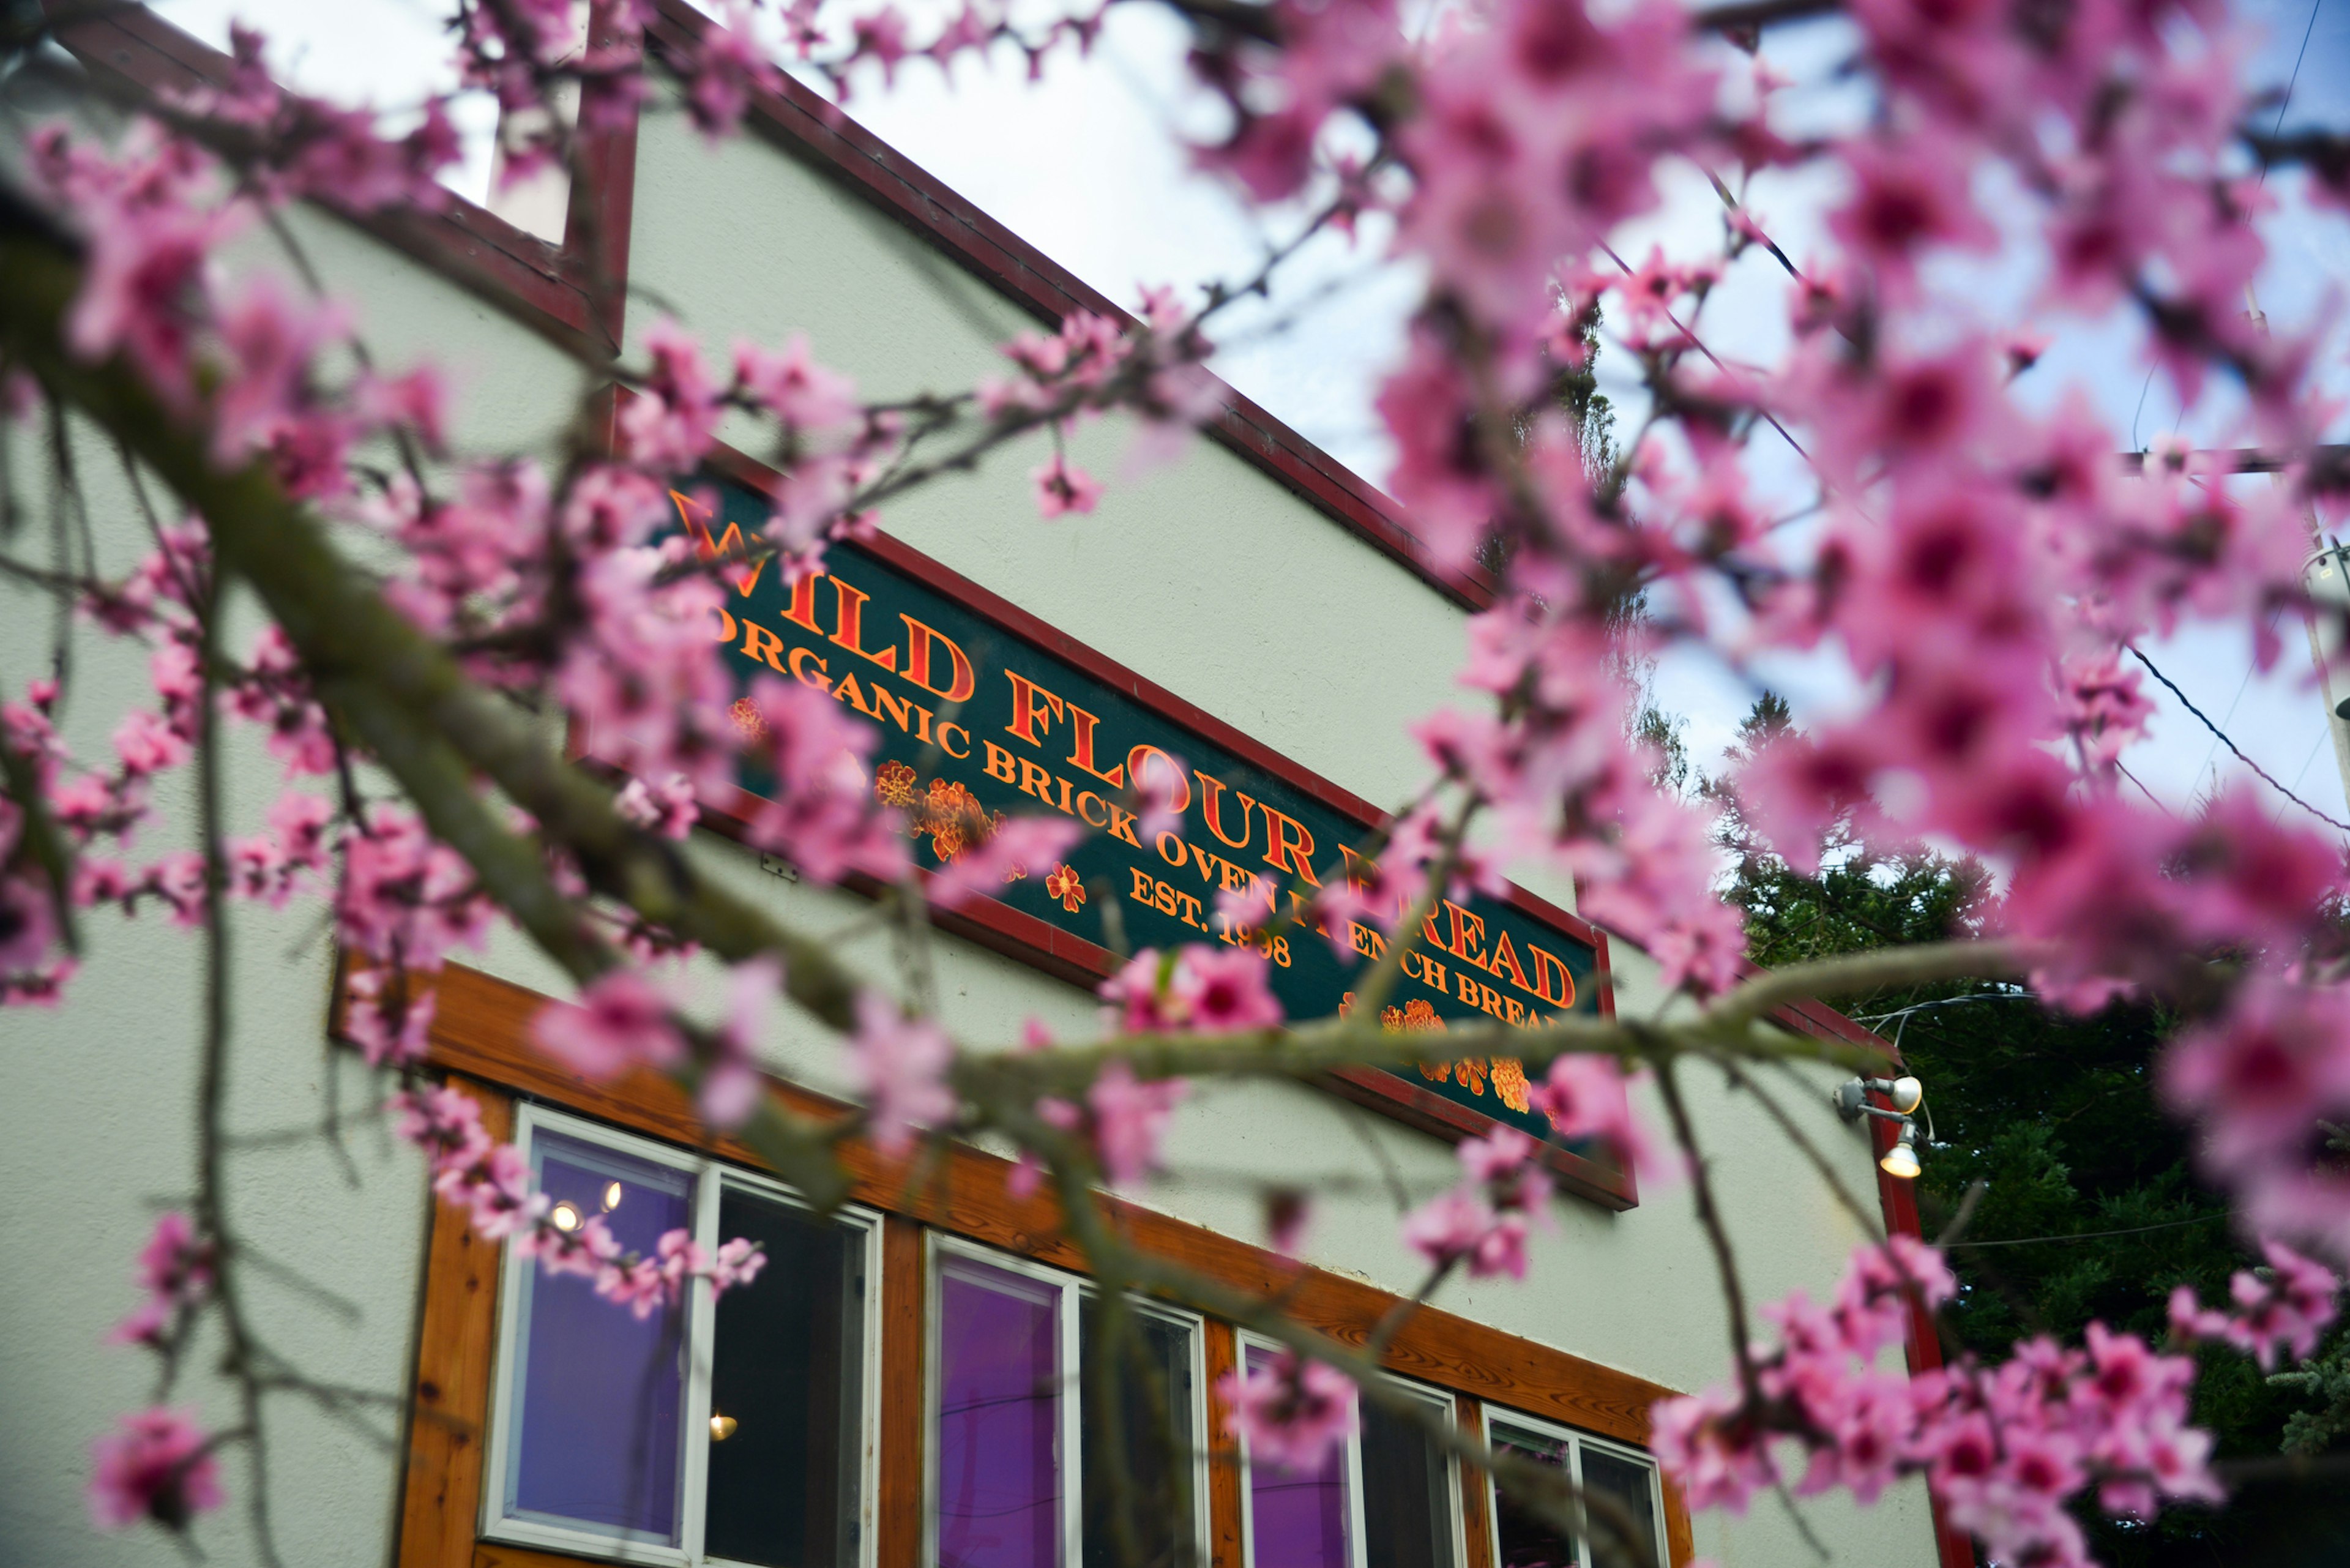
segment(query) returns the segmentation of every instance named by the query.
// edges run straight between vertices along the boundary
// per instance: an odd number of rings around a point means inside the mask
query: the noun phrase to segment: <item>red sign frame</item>
[[[859,547],[1019,640],[1035,645],[1165,719],[1237,755],[1344,818],[1370,828],[1388,816],[1369,801],[1319,775],[900,540],[877,534]],[[1089,990],[1117,971],[1123,962],[1112,950],[993,899],[981,897],[958,910],[931,909],[935,927]],[[1386,1071],[1340,1067],[1323,1076],[1325,1085],[1343,1097],[1450,1141],[1483,1135],[1503,1123]],[[1612,1210],[1637,1207],[1638,1187],[1632,1172],[1552,1145],[1544,1150],[1545,1162],[1561,1187]],[[1591,946],[1596,953],[1598,1014],[1613,1019],[1615,1008],[1607,933],[1568,911],[1511,883],[1501,901]],[[723,443],[705,460],[710,470],[763,493],[775,493],[779,478],[775,470]],[[743,791],[732,804],[704,810],[703,825],[737,840],[757,809],[757,798]],[[573,758],[601,766],[592,733],[576,725],[569,741]],[[847,885],[870,897],[879,885],[853,877]],[[608,419],[603,427],[608,451],[612,431]]]

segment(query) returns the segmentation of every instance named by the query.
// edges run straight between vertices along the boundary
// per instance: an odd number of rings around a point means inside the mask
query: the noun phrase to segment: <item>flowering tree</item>
[[[2350,1257],[2350,1184],[2318,1140],[2350,1108],[2350,994],[2328,842],[2225,795],[2191,825],[2116,788],[2117,759],[2146,731],[2130,649],[2189,621],[2241,625],[2264,661],[2275,610],[2304,607],[2300,571],[2313,511],[2348,485],[2314,380],[2319,341],[2260,332],[2241,308],[2262,252],[2255,175],[2300,163],[2320,202],[2350,196],[2350,138],[2263,135],[2234,69],[2242,47],[2210,4],[2083,0],[2065,8],[1760,0],[1695,14],[1666,1],[1487,0],[1407,19],[1389,0],[1163,0],[1191,30],[1198,78],[1230,107],[1203,162],[1262,204],[1307,203],[1307,232],[1391,218],[1395,248],[1424,265],[1428,290],[1378,406],[1399,456],[1388,481],[1436,566],[1499,562],[1500,592],[1474,623],[1458,706],[1418,731],[1430,781],[1399,806],[1376,863],[1320,867],[1288,926],[1346,947],[1358,925],[1395,937],[1344,1017],[1287,1020],[1244,950],[1134,954],[1105,989],[1103,1036],[996,1054],[952,1035],[669,851],[748,761],[776,782],[744,834],[813,879],[874,878],[918,921],[989,885],[1007,864],[1051,861],[1069,830],[1048,821],[995,826],[924,892],[869,734],[806,686],[763,680],[748,697],[759,723],[739,726],[707,628],[724,576],[760,561],[810,571],[897,497],[1020,441],[1050,437],[1040,514],[1087,513],[1102,486],[1062,454],[1061,438],[1114,409],[1151,441],[1212,413],[1194,373],[1229,306],[1262,277],[1189,298],[1158,292],[1130,323],[1079,316],[1006,345],[1001,376],[962,391],[874,405],[805,347],[743,343],[714,356],[668,324],[647,332],[640,358],[594,367],[633,394],[619,414],[619,450],[451,462],[442,380],[379,367],[346,316],[266,273],[231,276],[221,248],[313,195],[348,205],[432,207],[455,151],[445,104],[399,140],[365,114],[296,99],[241,33],[227,87],[142,104],[134,130],[111,146],[66,124],[41,127],[23,147],[23,180],[0,192],[0,359],[18,421],[101,431],[143,499],[153,551],[127,578],[102,576],[71,529],[0,568],[151,653],[152,696],[123,711],[107,758],[74,758],[51,722],[70,669],[9,673],[0,753],[0,1000],[69,1005],[80,929],[153,906],[197,931],[208,953],[193,1197],[140,1260],[149,1303],[119,1333],[173,1370],[198,1322],[212,1322],[244,1392],[242,1423],[213,1433],[160,1400],[126,1418],[97,1455],[93,1496],[101,1523],[184,1528],[224,1495],[218,1455],[258,1444],[276,1396],[328,1397],[257,1340],[237,1290],[240,1251],[222,1205],[218,1107],[226,1063],[225,900],[321,898],[354,961],[348,1036],[399,1081],[395,1121],[430,1159],[436,1191],[549,1269],[588,1275],[623,1311],[673,1303],[687,1280],[723,1289],[757,1272],[755,1251],[624,1252],[599,1223],[556,1224],[519,1154],[421,1072],[433,979],[452,951],[505,921],[577,982],[577,1002],[550,1005],[540,1044],[591,1077],[650,1066],[819,1205],[843,1193],[839,1131],[795,1116],[760,1090],[754,1052],[779,997],[834,1031],[865,1094],[858,1127],[885,1151],[986,1131],[1023,1149],[1105,1286],[1168,1292],[1273,1335],[1285,1347],[1226,1390],[1232,1418],[1268,1451],[1310,1463],[1350,1424],[1379,1348],[1343,1346],[1134,1247],[1097,1207],[1102,1183],[1151,1166],[1183,1080],[1406,1064],[1425,1038],[1376,1022],[1434,899],[1531,863],[1572,874],[1589,916],[1642,944],[1690,1003],[1679,1023],[1572,1020],[1452,1031],[1445,1052],[1522,1058],[1561,1137],[1601,1137],[1638,1164],[1678,1171],[1720,1265],[1731,1332],[1727,1380],[1655,1411],[1655,1449],[1694,1505],[1742,1509],[1759,1488],[1850,1490],[1922,1473],[1955,1522],[2002,1563],[2085,1560],[2075,1501],[2148,1516],[2178,1499],[2217,1499],[2207,1439],[2186,1421],[2193,1363],[2179,1353],[2220,1339],[2268,1362],[2306,1353],[2334,1311],[2335,1277],[2311,1256]],[[1913,1377],[1884,1369],[1907,1314],[1948,1298],[1951,1282],[1933,1249],[1895,1236],[1856,1255],[1833,1300],[1752,1307],[1683,1099],[1686,1077],[1790,1058],[1862,1066],[1838,1046],[1785,1036],[1764,1018],[1783,1001],[1948,977],[2018,977],[2052,1006],[2160,992],[2192,1018],[2160,1064],[2169,1102],[2272,1264],[2238,1281],[2230,1306],[2173,1303],[2173,1345],[2091,1333]],[[1625,639],[1700,650],[1736,671],[1781,650],[1816,650],[1849,668],[1857,710],[1811,737],[1763,748],[1734,784],[1745,820],[1797,863],[1828,821],[1959,846],[1994,868],[2002,890],[1984,940],[1893,949],[1752,976],[1716,890],[1709,807],[1654,788],[1652,758],[1630,739]],[[452,0],[463,79],[495,91],[510,176],[559,164],[650,92],[640,0],[598,5],[596,42],[574,48],[568,0]],[[2158,449],[2131,475],[2085,399],[2027,414],[2017,388],[2038,351],[2016,322],[1981,318],[1959,265],[1971,254],[2022,255],[2034,317],[2134,321],[2189,404],[2224,400],[2258,458]],[[1403,1220],[1426,1294],[1455,1273],[1518,1275],[1549,1196],[1537,1144],[1504,1130],[1461,1147],[1459,1188]],[[780,19],[801,58],[844,84],[987,50],[1081,50],[1105,9],[1037,26],[976,3],[925,32],[885,5],[832,30],[797,0]],[[766,431],[784,480],[773,517],[741,556],[712,563],[662,528],[667,492],[746,415]],[[713,137],[778,68],[742,4],[677,63],[684,109]],[[1841,16],[1839,69],[1866,89],[1847,122],[1791,124],[1765,42],[1774,27]],[[1637,368],[1646,403],[1620,452],[1597,460],[1551,394],[1596,331]],[[1768,370],[1730,364],[1706,347],[1704,310],[1732,268],[1778,269],[1788,338]],[[1721,202],[1715,254],[1631,264],[1610,236],[1653,210],[1666,171],[1701,171]],[[1451,1430],[1439,1438],[1633,1561],[1642,1552],[1600,1499]],[[1742,194],[1773,171],[1818,174],[1835,191],[1822,253],[1799,265]],[[288,784],[265,826],[224,822],[219,773],[225,728],[257,727]],[[202,831],[193,849],[131,855],[157,779],[192,769]],[[592,724],[630,776],[615,788],[566,763],[534,712]],[[688,1015],[668,971],[699,952],[731,965],[731,1009],[713,1025]],[[1801,458],[1808,504],[1775,511],[1748,454],[1773,442]],[[1621,1090],[1645,1075],[1666,1116],[1651,1129],[1630,1117]],[[22,72],[98,89],[20,36]],[[233,593],[266,623],[240,645],[224,623]]]

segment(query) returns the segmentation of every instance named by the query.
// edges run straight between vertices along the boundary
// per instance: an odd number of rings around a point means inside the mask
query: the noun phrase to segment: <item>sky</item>
[[[1118,7],[1088,60],[1060,56],[1034,84],[1015,62],[962,63],[951,81],[928,63],[907,67],[892,90],[861,80],[848,108],[858,120],[1041,250],[1115,299],[1133,300],[1139,286],[1247,276],[1298,220],[1295,212],[1253,216],[1226,186],[1193,168],[1187,143],[1217,130],[1217,108],[1187,81],[1182,26],[1163,9]],[[1236,387],[1376,483],[1391,456],[1372,408],[1381,376],[1398,356],[1419,282],[1412,267],[1382,258],[1382,234],[1367,223],[1359,243],[1320,235],[1284,272],[1269,301],[1225,318],[1215,369]],[[158,8],[197,35],[221,42],[232,14],[259,25],[276,41],[272,57],[298,86],[391,109],[449,79],[433,6],[422,0],[163,0]],[[2320,810],[2350,821],[2299,624],[2279,627],[2285,652],[2270,671],[2256,671],[2241,628],[2188,628],[2145,651],[2252,759]],[[2051,341],[2046,356],[2017,389],[2027,407],[2046,407],[2074,387],[2140,443],[2174,432],[2194,441],[2229,441],[2224,406],[2184,418],[2166,382],[2149,379],[2132,329],[2113,320],[2031,320]],[[2350,126],[2350,0],[2231,0],[2262,41],[2242,65],[2245,80],[2277,96],[2293,81],[2282,124]],[[2280,201],[2262,224],[2271,254],[2257,293],[2275,331],[2326,319],[2350,292],[2350,223],[2307,210],[2297,174],[2282,171],[2265,186]],[[2177,811],[2245,770],[2170,693],[2150,686],[2159,710],[2151,736],[2124,764],[2166,808]],[[1727,361],[1768,367],[1785,349],[1781,277],[1757,254],[1726,277],[1698,325],[1706,343]],[[1712,768],[1752,699],[1751,685],[1701,657],[1668,656],[1657,672],[1655,700],[1686,722],[1685,739],[1700,769]],[[1834,20],[1773,31],[1765,56],[1799,82],[1781,110],[1818,123],[1847,120],[1865,107],[1826,78],[1847,36]],[[1693,169],[1667,181],[1662,208],[1612,236],[1619,254],[1710,254],[1718,245],[1720,205]],[[1762,178],[1746,198],[1800,262],[1833,192],[1814,179]],[[1828,660],[1784,661],[1763,673],[1795,702],[1798,720],[1828,718],[1856,694]],[[1993,319],[2018,321],[2033,278],[2030,259],[2012,252],[1953,281]],[[481,102],[461,119],[473,153],[451,182],[477,200],[487,190],[491,108]],[[1759,483],[1802,494],[1801,459],[1764,436],[1751,460]],[[2350,333],[2328,337],[2328,380],[2350,406]],[[1602,382],[1629,422],[1641,400],[1602,355]],[[2318,825],[2261,784],[2280,813]],[[1994,215],[2002,210],[1996,189],[1981,192]]]

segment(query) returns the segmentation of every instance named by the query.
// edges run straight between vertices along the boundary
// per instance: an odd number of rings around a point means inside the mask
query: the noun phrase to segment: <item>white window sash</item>
[[[694,1281],[686,1305],[681,1452],[679,1541],[676,1544],[515,1517],[505,1512],[521,1376],[521,1336],[537,1264],[508,1244],[503,1248],[489,1428],[484,1451],[480,1535],[486,1540],[651,1568],[721,1568],[725,1561],[703,1556],[715,1299],[706,1281]],[[525,1101],[517,1104],[515,1141],[530,1157],[539,1131],[552,1132],[679,1171],[693,1180],[691,1232],[701,1246],[712,1251],[724,1240],[717,1235],[719,1198],[730,1187],[801,1209],[806,1206],[792,1190],[765,1178]],[[877,1568],[878,1417],[879,1386],[880,1214],[862,1206],[844,1205],[832,1218],[859,1231],[863,1248],[862,1358],[856,1385],[862,1431],[857,1528],[858,1568]]]
[[[924,1366],[924,1460],[922,1563],[930,1568],[939,1564],[939,1527],[943,1277],[951,1260],[963,1260],[1045,1284],[1055,1293],[1056,1338],[1060,1355],[1055,1428],[1060,1511],[1061,1568],[1082,1568],[1084,1476],[1081,1308],[1084,1298],[1093,1293],[1091,1282],[1079,1275],[934,1231],[927,1234]],[[1191,1459],[1195,1568],[1205,1568],[1210,1554],[1203,1319],[1193,1313],[1129,1296],[1128,1305],[1139,1314],[1184,1326],[1191,1366],[1189,1426],[1194,1437]]]
[[[1362,1492],[1360,1430],[1344,1438],[1347,1513],[1347,1568],[1366,1568],[1366,1523]],[[1256,1568],[1253,1509],[1253,1461],[1244,1432],[1239,1436],[1243,1552],[1243,1568]],[[1235,1366],[1243,1380],[1249,1374],[1249,1353],[1253,1348],[1277,1355],[1282,1348],[1275,1341],[1242,1330],[1235,1333]]]
[[[1529,1435],[1566,1444],[1569,1476],[1579,1490],[1584,1486],[1582,1455],[1586,1447],[1638,1465],[1646,1473],[1650,1497],[1650,1516],[1658,1533],[1650,1547],[1659,1563],[1667,1561],[1666,1521],[1659,1469],[1653,1456],[1635,1447],[1595,1437],[1559,1424],[1487,1402],[1482,1405],[1487,1444],[1495,1445],[1494,1429],[1497,1424]],[[1491,1562],[1500,1564],[1498,1483],[1489,1475],[1486,1484]],[[1587,1529],[1575,1532],[1579,1568],[1595,1568]]]

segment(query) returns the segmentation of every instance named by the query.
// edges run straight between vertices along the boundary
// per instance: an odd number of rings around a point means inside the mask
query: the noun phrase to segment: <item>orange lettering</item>
[[[957,760],[968,759],[970,753],[970,734],[962,726],[951,722],[941,722],[938,727],[939,745],[947,755]],[[957,752],[948,739],[949,731],[962,735],[963,739],[963,750]]]
[[[1234,792],[1243,807],[1242,832],[1238,838],[1227,834],[1222,827],[1220,818],[1222,795],[1225,787],[1220,780],[1195,769],[1194,774],[1201,787],[1201,802],[1204,820],[1211,832],[1223,845],[1235,849],[1245,849],[1251,845],[1253,835],[1250,826],[1250,815],[1257,804],[1251,796],[1238,791]]]
[[[690,536],[693,539],[698,557],[705,562],[745,556],[747,549],[740,524],[729,521],[723,536],[713,541],[709,526],[691,514],[696,511],[708,514],[711,509],[673,489],[670,493]],[[763,572],[765,563],[764,559],[724,574],[734,585],[739,596],[749,597]]]
[[[842,680],[833,690],[832,694],[837,701],[846,701],[868,718],[879,718],[879,712],[867,698],[865,689],[853,673],[843,676]]]
[[[1534,984],[1528,989],[1546,1003],[1564,1009],[1573,1007],[1576,994],[1574,978],[1565,962],[1554,954],[1529,941],[1526,947],[1534,959]],[[1558,989],[1554,992],[1552,981],[1555,974]]]
[[[1510,979],[1519,989],[1532,992],[1534,988],[1529,984],[1525,971],[1516,953],[1507,930],[1496,931],[1496,940],[1486,966],[1492,973]]]
[[[877,683],[871,689],[871,695],[882,712],[899,724],[902,732],[910,732],[913,727],[912,720],[916,706],[908,701],[901,701]]]
[[[1032,794],[1049,805],[1052,802],[1052,789],[1053,776],[1048,771],[1034,762],[1024,759],[1020,761],[1020,778],[1018,787],[1024,793]]]
[[[990,741],[982,741],[985,754],[985,771],[988,775],[1006,784],[1016,784],[1018,779],[1018,761],[1007,751]]]
[[[812,649],[802,646],[791,649],[787,660],[789,673],[806,684],[828,691],[830,688],[827,660],[816,655]],[[816,668],[818,673],[811,678],[804,666],[811,662]]]
[[[1314,840],[1309,831],[1295,819],[1269,805],[1261,806],[1266,825],[1268,846],[1264,860],[1277,870],[1291,869],[1310,885],[1320,887],[1319,881],[1309,862],[1314,849]]]
[[[1042,746],[1035,726],[1042,722],[1048,729],[1051,721],[1044,716],[1043,710],[1049,710],[1051,717],[1066,719],[1065,704],[1060,697],[1039,687],[1017,672],[1006,670],[1005,674],[1013,688],[1013,715],[1004,731],[1032,746]]]
[[[1097,716],[1068,701],[1066,704],[1074,732],[1073,750],[1067,761],[1071,764],[1115,787],[1123,787],[1127,771],[1121,766],[1114,766],[1108,774],[1103,774],[1095,766],[1095,732],[1098,721]]]
[[[1105,803],[1109,815],[1108,832],[1115,837],[1121,839],[1138,849],[1141,847],[1135,833],[1136,815],[1113,802]]]
[[[780,674],[785,668],[782,660],[784,649],[781,639],[765,628],[755,623],[744,622],[743,627],[744,635],[742,651],[755,659],[761,659]]]
[[[783,613],[783,619],[802,627],[812,634],[822,635],[815,616],[815,587],[816,579],[825,574],[812,570],[804,573],[791,581],[789,600]]]
[[[1097,816],[1087,805],[1089,801],[1097,811],[1105,805],[1099,796],[1091,792],[1082,792],[1076,795],[1076,814],[1090,826],[1097,828],[1107,826],[1107,815]]]
[[[712,639],[723,643],[732,643],[737,632],[737,623],[732,613],[722,607],[712,606],[713,610],[722,625]]]
[[[949,703],[966,701],[975,691],[975,675],[970,660],[961,647],[949,637],[902,611],[900,617],[910,629],[905,678]],[[941,646],[949,652],[951,672],[950,686],[941,689],[931,681],[933,649]]]
[[[1490,961],[1477,945],[1484,936],[1485,925],[1482,918],[1474,916],[1448,898],[1441,901],[1443,909],[1448,911],[1451,940],[1440,943],[1457,958],[1482,968],[1490,968]]]
[[[836,576],[831,578],[836,591],[836,626],[830,640],[836,644],[859,655],[884,670],[895,672],[898,650],[894,645],[878,652],[866,649],[861,645],[863,609],[870,597],[851,587]]]

